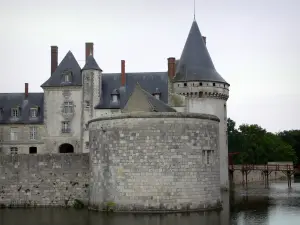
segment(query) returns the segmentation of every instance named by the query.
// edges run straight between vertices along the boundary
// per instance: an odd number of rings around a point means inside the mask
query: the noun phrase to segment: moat
[[[155,214],[151,215],[135,214],[104,214],[85,210],[65,209],[0,209],[0,224],[3,225],[93,225],[121,225],[125,224],[138,225],[280,225],[288,223],[293,224],[299,223],[300,219],[300,180],[296,180],[292,185],[292,189],[289,190],[286,181],[271,183],[269,189],[264,189],[264,186],[258,184],[252,185],[246,190],[238,186],[233,194],[223,194],[224,208],[222,212],[210,212],[183,214],[175,214],[161,215]]]

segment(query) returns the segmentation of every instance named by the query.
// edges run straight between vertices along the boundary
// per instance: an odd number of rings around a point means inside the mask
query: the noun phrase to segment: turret
[[[203,37],[195,20],[193,22],[180,58],[176,63],[176,70],[174,78],[171,79],[173,84],[173,89],[175,93],[185,96],[187,100],[186,103],[186,112],[205,113],[215,115],[220,119],[219,131],[220,135],[219,146],[221,178],[220,177],[221,186],[225,189],[229,188],[228,165],[228,156],[227,133],[227,115],[226,102],[229,96],[229,85],[216,70],[212,60],[207,49],[206,41],[206,37]]]

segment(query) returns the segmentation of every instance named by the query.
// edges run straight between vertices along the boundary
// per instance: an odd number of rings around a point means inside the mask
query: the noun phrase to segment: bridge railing
[[[294,165],[290,164],[282,165],[283,164],[267,165],[269,164],[263,165],[248,164],[245,164],[241,165],[229,165],[229,169],[232,170],[252,170],[270,171],[293,171],[294,169]]]

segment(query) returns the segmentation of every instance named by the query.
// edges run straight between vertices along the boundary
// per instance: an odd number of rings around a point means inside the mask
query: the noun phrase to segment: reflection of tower
[[[230,199],[231,193],[229,192],[223,192],[222,195],[222,211],[220,213],[220,224],[225,225],[230,225]],[[233,193],[232,195],[234,195]]]

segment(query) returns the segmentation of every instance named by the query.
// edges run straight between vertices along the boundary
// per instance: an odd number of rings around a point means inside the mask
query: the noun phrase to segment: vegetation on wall
[[[237,152],[239,153],[233,156],[233,164],[264,164],[268,162],[281,162],[292,161],[296,164],[300,164],[300,130],[296,130],[284,131],[276,134],[269,132],[258,125],[254,124],[243,124],[236,128],[236,123],[228,117],[227,123],[228,133],[228,147],[229,153]]]

